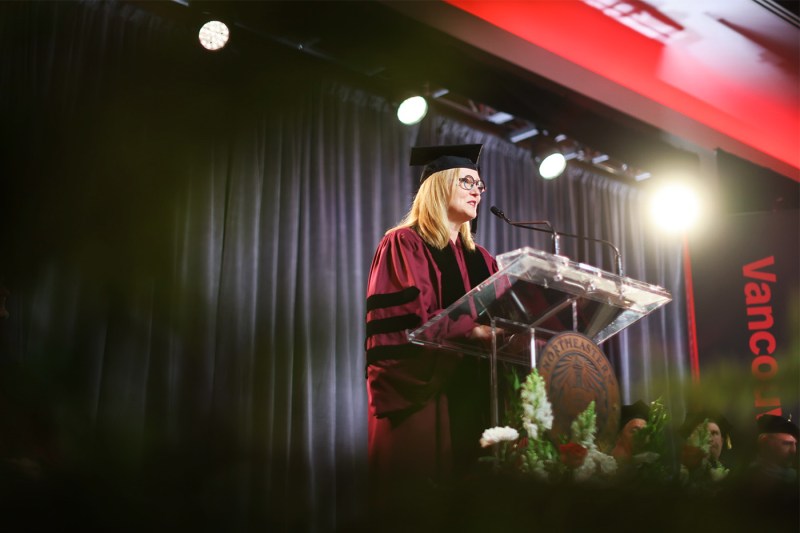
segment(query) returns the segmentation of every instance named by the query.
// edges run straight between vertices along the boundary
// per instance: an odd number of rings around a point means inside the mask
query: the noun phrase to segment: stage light
[[[693,227],[700,218],[701,210],[701,200],[700,195],[696,188],[690,186],[683,182],[673,182],[664,184],[658,187],[651,193],[650,210],[653,220],[658,227],[670,233],[680,233]]]
[[[514,116],[508,113],[500,111],[496,111],[486,117],[488,121],[498,125],[503,124],[509,122],[515,118]]]
[[[560,152],[553,152],[537,158],[538,167],[538,171],[541,177],[548,180],[557,178],[566,170],[567,161],[564,155]]]
[[[571,149],[566,152],[558,141],[567,139],[563,136],[558,136],[554,139],[550,137],[543,137],[537,144],[534,150],[533,155],[534,162],[537,166],[538,173],[544,179],[551,180],[559,177],[565,171],[568,159],[574,159],[577,155]]]
[[[517,143],[524,140],[536,136],[541,132],[534,126],[530,125],[515,130],[510,133],[508,137],[509,141],[513,143]]]
[[[425,98],[421,96],[413,96],[403,101],[398,108],[397,112],[397,116],[401,123],[408,125],[416,124],[424,118],[428,110],[428,104]]]
[[[208,50],[213,51],[218,50],[224,47],[229,39],[230,33],[227,25],[220,21],[213,20],[204,24],[199,31],[198,37],[201,45]]]

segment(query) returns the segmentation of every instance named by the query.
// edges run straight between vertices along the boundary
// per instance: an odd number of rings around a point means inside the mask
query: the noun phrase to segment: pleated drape
[[[26,456],[39,463],[58,488],[74,496],[55,511],[97,526],[162,524],[224,530],[325,530],[358,524],[364,515],[367,412],[363,352],[366,276],[380,235],[399,220],[410,205],[418,178],[407,164],[410,147],[418,144],[484,142],[482,173],[488,186],[479,218],[477,240],[495,254],[527,245],[549,250],[547,236],[510,228],[487,211],[496,204],[514,219],[548,219],[562,231],[612,240],[621,247],[628,276],[670,289],[676,301],[620,335],[610,350],[626,400],[679,397],[672,387],[687,372],[680,245],[660,238],[643,225],[643,196],[637,189],[577,167],[553,183],[536,179],[528,152],[434,113],[417,127],[400,126],[388,101],[353,84],[326,78],[305,67],[287,68],[285,56],[249,64],[246,55],[215,56],[198,49],[190,30],[126,3],[33,3],[0,5],[0,104],[3,115],[0,280],[10,290],[8,319],[0,320],[4,457]],[[612,270],[614,266],[601,247],[565,243],[565,255]]]

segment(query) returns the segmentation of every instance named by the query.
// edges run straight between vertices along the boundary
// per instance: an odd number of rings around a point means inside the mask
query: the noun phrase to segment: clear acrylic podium
[[[408,334],[410,342],[490,359],[491,372],[491,403],[490,410],[493,426],[498,423],[497,361],[503,361],[532,368],[536,367],[537,347],[553,336],[564,331],[575,331],[586,335],[598,345],[672,300],[671,295],[663,288],[614,274],[564,257],[526,247],[497,256],[499,271],[424,324]],[[490,341],[477,341],[469,338],[473,328],[482,325],[490,332]]]

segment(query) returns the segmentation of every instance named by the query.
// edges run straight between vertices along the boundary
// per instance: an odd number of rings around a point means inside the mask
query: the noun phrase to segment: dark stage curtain
[[[641,191],[576,167],[553,183],[536,179],[526,151],[435,114],[414,128],[401,127],[388,100],[333,76],[304,58],[266,50],[250,54],[241,49],[211,55],[200,48],[190,27],[126,3],[31,2],[0,5],[0,110],[3,116],[0,278],[9,291],[9,318],[0,320],[0,409],[4,470],[25,481],[29,491],[9,499],[37,512],[29,518],[101,529],[138,529],[155,525],[219,530],[348,528],[364,518],[367,413],[363,352],[366,274],[381,234],[404,215],[418,178],[406,164],[411,145],[441,142],[485,142],[483,173],[489,187],[478,224],[478,240],[497,254],[528,244],[549,250],[545,236],[508,227],[487,212],[494,203],[515,219],[548,218],[560,230],[609,239],[621,245],[628,276],[669,288],[676,300],[619,336],[609,348],[626,399],[679,398],[672,387],[687,372],[680,244],[663,240],[645,227]],[[565,243],[566,255],[613,270],[602,249]],[[21,458],[34,472],[18,468]]]

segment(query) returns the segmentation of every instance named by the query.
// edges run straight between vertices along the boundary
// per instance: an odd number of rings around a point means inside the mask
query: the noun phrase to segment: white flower
[[[537,413],[537,417],[540,421],[542,426],[549,430],[552,426],[554,418],[552,412],[549,402],[545,405],[541,406],[539,412]]]
[[[539,427],[548,430],[552,428],[553,419],[552,406],[547,398],[544,380],[534,368],[528,375],[520,393],[522,401],[522,423],[528,433],[528,436],[533,439],[537,439],[539,434]]]
[[[599,466],[601,473],[606,476],[611,476],[616,474],[618,466],[617,462],[615,458],[609,455],[599,452],[596,452],[595,460]]]
[[[579,444],[588,449],[595,449],[596,420],[595,405],[593,400],[583,412],[579,414],[571,424],[570,429],[572,437],[572,441]]]
[[[585,481],[591,477],[595,470],[595,463],[591,458],[587,456],[582,465],[574,470],[573,474],[575,481],[580,482]]]
[[[508,426],[503,427],[495,427],[485,430],[480,441],[481,446],[485,448],[500,442],[511,441],[516,441],[519,437],[517,430]]]
[[[611,456],[601,452],[595,448],[589,449],[589,451],[582,465],[574,470],[573,474],[575,482],[583,482],[589,480],[593,475],[597,473],[604,477],[610,477],[617,473],[617,461]]]
[[[658,460],[660,456],[657,452],[644,452],[639,454],[633,455],[631,459],[634,464],[652,463]]]

